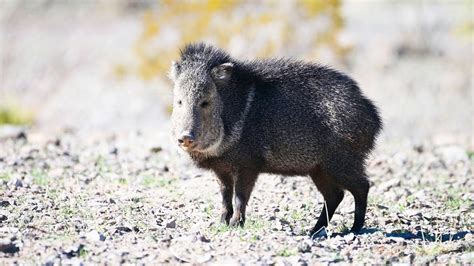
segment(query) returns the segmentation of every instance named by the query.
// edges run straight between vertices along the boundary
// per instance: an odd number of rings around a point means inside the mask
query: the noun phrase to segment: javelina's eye
[[[203,101],[200,106],[202,107],[200,108],[206,108],[209,104],[209,102],[207,101]]]
[[[177,105],[179,105],[183,104],[182,103],[181,99],[180,101],[179,99],[177,103],[179,104]]]

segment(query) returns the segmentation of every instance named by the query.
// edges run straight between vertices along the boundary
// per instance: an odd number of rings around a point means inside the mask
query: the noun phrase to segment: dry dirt
[[[473,154],[456,145],[449,145],[385,143],[378,148],[369,161],[368,170],[372,182],[365,228],[361,234],[355,235],[347,231],[353,220],[353,199],[348,193],[324,235],[312,239],[307,236],[322,208],[322,197],[308,178],[264,175],[259,179],[249,204],[247,225],[243,228],[230,228],[218,223],[220,205],[217,182],[212,174],[195,169],[186,158],[165,145],[161,145],[150,135],[139,132],[91,136],[81,136],[68,131],[52,137],[33,132],[3,127],[0,145],[0,262],[7,264],[111,263],[162,263],[177,264],[182,262],[218,264],[327,264],[335,262],[379,263],[392,262],[415,263],[474,263],[473,201],[474,195]]]

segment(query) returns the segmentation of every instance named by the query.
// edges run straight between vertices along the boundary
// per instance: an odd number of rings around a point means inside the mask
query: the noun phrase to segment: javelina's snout
[[[194,134],[191,132],[182,132],[179,137],[178,140],[179,146],[180,146],[187,149],[192,148],[192,147],[194,144],[195,139],[194,138]]]

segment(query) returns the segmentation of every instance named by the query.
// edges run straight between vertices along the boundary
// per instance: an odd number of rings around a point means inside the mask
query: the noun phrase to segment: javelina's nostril
[[[184,147],[189,147],[194,141],[193,135],[191,134],[183,134],[178,140],[179,144],[180,144]]]

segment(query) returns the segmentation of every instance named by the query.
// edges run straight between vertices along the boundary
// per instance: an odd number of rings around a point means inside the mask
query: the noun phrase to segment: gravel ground
[[[369,162],[368,171],[373,184],[369,197],[369,207],[364,231],[357,235],[347,232],[353,220],[353,199],[347,194],[326,232],[312,239],[306,235],[314,224],[323,204],[322,197],[307,177],[260,176],[249,203],[248,221],[244,228],[229,228],[218,223],[220,204],[217,182],[212,174],[195,169],[186,158],[151,133],[136,132],[119,134],[81,136],[73,132],[64,132],[54,136],[12,128],[0,128],[0,264],[63,263],[156,263],[177,264],[181,262],[219,264],[327,264],[336,262],[379,263],[380,262],[474,264],[474,251],[473,200],[474,196],[473,153],[455,145],[384,143],[375,151]]]

